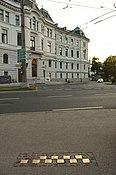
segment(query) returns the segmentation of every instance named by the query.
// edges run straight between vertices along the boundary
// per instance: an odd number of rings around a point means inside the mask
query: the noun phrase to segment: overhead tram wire
[[[97,24],[108,19],[113,17],[116,16],[116,14],[111,16],[110,16],[104,19],[98,21],[93,24]]]
[[[116,10],[111,10],[113,11],[108,12],[97,17],[89,21],[90,22],[92,22],[102,17],[111,13],[116,12]]]
[[[101,10],[111,10],[113,9],[101,6],[98,7],[85,5],[77,4],[65,2],[54,0],[48,0],[48,1],[61,4],[68,5],[76,6],[80,7],[89,8]],[[70,0],[70,2],[71,2],[71,1]]]

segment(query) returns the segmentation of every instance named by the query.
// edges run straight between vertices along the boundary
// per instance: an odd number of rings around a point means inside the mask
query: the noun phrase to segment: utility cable
[[[106,18],[96,22],[93,24],[97,24],[103,21],[113,17],[116,16],[116,15],[111,15],[113,16],[110,16]]]
[[[101,6],[97,7],[93,6],[83,5],[79,4],[69,3],[64,2],[55,0],[48,0],[48,1],[61,4],[68,5],[76,6],[88,8],[98,9],[101,10],[99,9],[104,10],[111,10],[113,9]],[[71,2],[71,1],[70,0],[70,2]]]

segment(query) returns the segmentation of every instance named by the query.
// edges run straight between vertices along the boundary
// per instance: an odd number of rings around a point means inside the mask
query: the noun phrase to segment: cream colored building
[[[45,9],[39,9],[35,1],[36,0],[29,0],[33,3],[32,7],[25,5],[25,40],[26,46],[27,80],[31,81],[36,78],[37,82],[44,82],[47,78],[53,81],[64,81],[69,78],[72,81],[88,80],[88,69],[90,64],[88,58],[88,45],[89,39],[85,35],[81,29],[77,26],[73,31],[67,30],[67,27],[62,28],[57,25],[52,19],[49,14]],[[0,3],[0,75],[10,75],[13,81],[17,82],[21,81],[22,77],[21,73],[20,68],[21,63],[18,62],[17,55],[17,49],[21,49],[21,14],[20,3],[16,2],[19,0],[2,0]]]

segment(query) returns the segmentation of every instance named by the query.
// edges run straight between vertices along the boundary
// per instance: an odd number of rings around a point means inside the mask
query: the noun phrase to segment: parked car
[[[99,83],[103,83],[104,82],[103,78],[100,78],[96,81]]]

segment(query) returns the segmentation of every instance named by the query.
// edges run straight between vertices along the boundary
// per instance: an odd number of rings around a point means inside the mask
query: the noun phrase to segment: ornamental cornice
[[[0,0],[0,5],[1,5],[9,9],[17,12],[21,12],[21,11],[20,7],[18,7],[9,3],[8,3],[3,0],[1,2]],[[26,9],[25,8],[25,12],[29,14],[30,14],[30,10]]]
[[[8,3],[3,0],[4,1],[0,1],[0,5],[1,5],[8,8],[9,9],[20,12],[20,8],[19,8]]]

